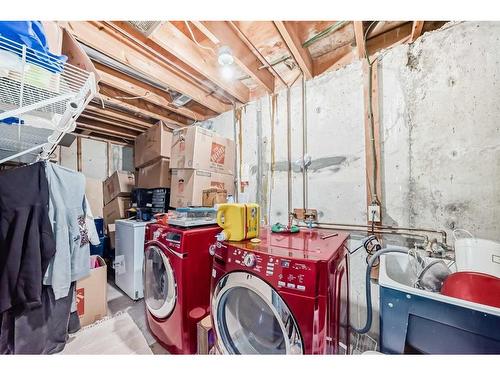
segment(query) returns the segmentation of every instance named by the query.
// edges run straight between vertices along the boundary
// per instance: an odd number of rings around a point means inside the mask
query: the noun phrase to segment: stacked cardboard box
[[[193,126],[175,130],[172,135],[172,146],[170,162],[171,171],[171,185],[170,206],[177,208],[189,206],[202,206],[203,190],[214,188],[226,190],[228,195],[233,195],[234,189],[235,144],[232,140],[218,136],[213,132],[200,127]]]
[[[169,160],[171,153],[172,133],[165,123],[161,121],[137,137],[135,143],[135,150],[134,163],[137,170],[137,188],[170,188],[171,179],[170,178],[170,171]]]
[[[125,212],[130,206],[130,194],[135,185],[135,178],[134,173],[125,171],[117,171],[103,182],[104,207],[103,212],[104,222],[106,226],[113,223],[118,219],[125,218]]]

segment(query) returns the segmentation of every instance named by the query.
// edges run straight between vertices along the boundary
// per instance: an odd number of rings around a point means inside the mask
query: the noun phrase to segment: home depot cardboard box
[[[94,217],[103,217],[104,198],[103,197],[103,182],[97,179],[86,177],[86,184],[85,193],[91,209],[92,213]]]
[[[79,316],[81,327],[86,326],[93,323],[98,320],[104,318],[107,314],[107,269],[106,264],[103,258],[97,255],[95,255],[90,257],[91,267],[89,276],[76,282],[76,296],[77,312]]]
[[[230,139],[218,136],[213,132],[203,128],[195,126],[191,126],[174,130],[172,134],[172,151],[170,159],[170,167],[180,169],[191,168],[229,174],[234,174],[235,154],[235,143]]]
[[[203,190],[213,187],[226,190],[228,194],[234,194],[234,179],[233,175],[193,169],[172,169],[172,178],[170,200],[170,206],[174,208],[192,206],[202,206],[202,200]]]
[[[106,205],[115,198],[119,196],[126,196],[130,195],[131,191],[135,186],[135,176],[133,172],[123,171],[116,171],[103,182],[103,188],[104,204]]]
[[[126,214],[126,210],[130,207],[131,203],[130,197],[117,197],[103,207],[103,216],[105,225],[109,225],[114,223],[118,219],[125,218]]]
[[[211,188],[209,189],[203,190],[202,197],[202,206],[207,207],[214,207],[215,204],[218,204],[227,203],[227,192],[225,189]]]
[[[161,158],[149,164],[142,166],[137,172],[137,188],[170,188],[171,183],[171,179],[170,166],[169,159]]]
[[[154,126],[153,126],[145,132],[137,137],[135,141],[134,156],[134,162],[136,169],[158,158],[169,158],[171,155],[172,135],[171,131],[164,122],[160,121]]]

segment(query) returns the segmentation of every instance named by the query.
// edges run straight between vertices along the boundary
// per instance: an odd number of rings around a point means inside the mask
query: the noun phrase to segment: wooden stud
[[[81,139],[79,138],[77,138],[77,145],[76,143],[77,149],[77,171],[80,172],[82,171],[82,150]]]
[[[190,97],[194,100],[218,113],[222,113],[231,109],[231,106],[222,102],[203,89],[199,86],[181,77],[173,68],[156,56],[149,53],[135,43],[118,38],[113,32],[96,22],[71,21],[62,23],[78,40],[128,66],[156,80],[166,86],[184,94]]]
[[[246,73],[260,85],[269,93],[274,93],[275,78],[269,70],[259,68],[263,65],[260,60],[238,35],[237,31],[226,21],[193,21],[192,23],[210,39],[215,44],[229,45],[231,49],[236,62],[242,69]]]
[[[364,37],[364,33],[363,22],[361,21],[353,21],[354,31],[355,36],[357,53],[359,58],[361,59],[366,57],[366,49]]]
[[[369,66],[365,59],[363,62],[364,90],[364,100],[365,114],[364,118],[365,126],[365,144],[366,166],[367,205],[367,207],[372,203],[373,193],[372,189],[373,183],[372,181],[374,161],[372,153],[371,126],[369,114],[369,105],[372,106],[374,129],[375,154],[376,158],[377,200],[380,206],[382,206],[382,194],[381,171],[380,123],[379,99],[378,90],[378,60],[375,60],[372,65],[372,74],[369,78]],[[372,81],[371,88],[371,102],[370,104],[369,85],[369,81],[370,77]],[[370,220],[367,221],[371,224]]]
[[[313,61],[310,55],[308,50],[302,47],[302,43],[296,29],[295,25],[289,21],[273,21],[282,37],[290,52],[299,66],[306,78],[309,79],[313,77]]]
[[[249,101],[249,88],[242,83],[236,80],[229,80],[223,77],[222,72],[222,68],[217,61],[217,50],[209,51],[202,48],[178,29],[171,22],[166,22],[156,29],[149,37],[153,41],[166,50],[185,62],[194,69],[241,102],[245,103]]]
[[[422,33],[423,27],[424,25],[424,21],[414,21],[412,27],[412,31],[411,35],[410,42],[414,42]]]

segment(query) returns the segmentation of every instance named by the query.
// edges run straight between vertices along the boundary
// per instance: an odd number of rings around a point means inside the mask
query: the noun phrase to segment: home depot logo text
[[[210,161],[217,164],[224,164],[225,158],[225,146],[219,144],[214,142],[212,142],[211,151]]]

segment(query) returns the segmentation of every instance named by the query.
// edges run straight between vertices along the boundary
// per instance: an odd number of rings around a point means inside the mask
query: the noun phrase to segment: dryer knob
[[[248,267],[252,267],[255,266],[256,262],[256,257],[254,254],[250,253],[246,255],[245,256],[243,260],[244,265]]]
[[[213,244],[209,246],[209,253],[212,257],[215,253],[216,249],[216,245],[214,244]]]

